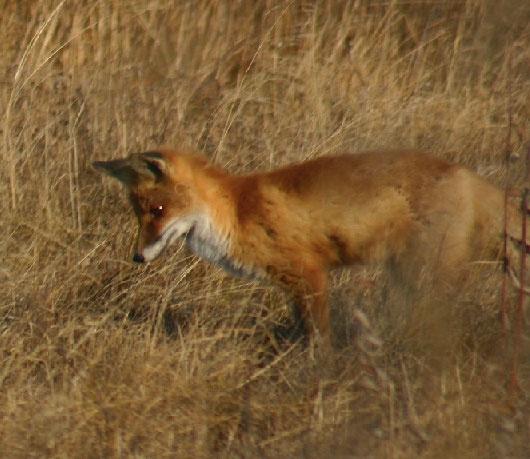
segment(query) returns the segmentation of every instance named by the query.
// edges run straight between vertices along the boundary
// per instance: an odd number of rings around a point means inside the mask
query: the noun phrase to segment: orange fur
[[[320,158],[268,172],[236,176],[210,164],[201,156],[167,150],[162,150],[113,161],[95,163],[98,167],[126,184],[139,221],[139,231],[136,261],[153,259],[177,237],[185,236],[194,252],[236,274],[267,279],[283,286],[294,295],[308,332],[315,328],[326,340],[329,335],[329,310],[327,302],[327,273],[334,267],[385,261],[398,268],[404,280],[414,287],[424,273],[430,272],[439,283],[452,278],[465,263],[474,259],[499,257],[502,241],[503,196],[501,191],[468,169],[419,152],[405,151],[371,152]],[[517,212],[510,210],[511,220],[515,219]]]

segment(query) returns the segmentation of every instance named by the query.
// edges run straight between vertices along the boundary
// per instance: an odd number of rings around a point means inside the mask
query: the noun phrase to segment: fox
[[[211,163],[204,155],[191,151],[159,149],[107,161],[95,161],[93,167],[124,184],[138,223],[137,245],[132,260],[138,263],[152,262],[177,240],[184,239],[188,247],[201,258],[222,268],[232,276],[251,278],[278,285],[290,295],[295,306],[295,313],[307,336],[330,343],[330,310],[327,297],[329,271],[339,267],[382,263],[392,267],[413,289],[418,287],[422,273],[430,272],[435,283],[442,287],[453,284],[464,266],[476,260],[500,261],[505,235],[504,213],[505,209],[504,191],[468,168],[420,151],[408,150],[371,151],[320,157],[269,171],[237,175]],[[521,211],[511,204],[505,212],[510,233],[508,239],[528,248],[528,243],[521,240]],[[516,246],[511,252],[519,253]]]

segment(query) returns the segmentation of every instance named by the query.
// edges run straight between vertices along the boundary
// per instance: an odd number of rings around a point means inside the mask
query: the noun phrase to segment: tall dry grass
[[[90,167],[91,161],[165,145],[192,145],[232,171],[263,170],[292,161],[340,151],[387,147],[417,147],[468,165],[495,183],[521,184],[530,124],[530,7],[525,1],[256,1],[42,1],[2,2],[0,36],[1,263],[0,268],[0,457],[29,457],[526,457],[530,454],[529,359],[527,326],[519,369],[523,393],[516,397],[506,387],[511,352],[497,322],[500,276],[495,268],[478,271],[458,298],[450,301],[427,296],[405,305],[377,268],[337,273],[332,296],[336,355],[315,356],[303,345],[277,345],[271,330],[290,319],[284,297],[276,289],[231,279],[178,247],[150,266],[133,266],[130,257],[135,223],[117,185],[101,178]]]

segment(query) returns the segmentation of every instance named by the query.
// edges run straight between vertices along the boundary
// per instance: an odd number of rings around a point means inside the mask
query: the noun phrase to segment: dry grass
[[[519,369],[524,392],[515,399],[506,388],[510,351],[502,352],[504,342],[497,319],[499,276],[491,271],[477,273],[455,301],[424,296],[414,304],[404,304],[376,270],[337,273],[333,295],[336,356],[315,356],[301,345],[276,347],[270,330],[289,319],[284,297],[274,289],[231,279],[179,248],[146,268],[129,262],[135,223],[119,188],[90,169],[90,162],[161,145],[191,144],[233,171],[261,169],[336,151],[397,146],[422,148],[468,165],[496,183],[521,183],[530,114],[530,6],[524,1],[260,1],[43,1],[3,2],[0,32],[0,154],[1,253],[0,280],[0,457],[424,457],[526,457],[530,456],[529,358],[527,338]],[[508,172],[503,162],[506,151],[513,157]]]

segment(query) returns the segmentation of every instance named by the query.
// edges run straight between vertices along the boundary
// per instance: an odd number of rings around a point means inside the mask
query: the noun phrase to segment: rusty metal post
[[[520,266],[519,279],[520,285],[517,306],[514,316],[513,349],[512,389],[520,389],[520,385],[518,379],[518,363],[521,352],[524,317],[524,310],[527,293],[526,290],[526,275],[527,271],[526,260],[530,248],[527,242],[527,236],[528,232],[527,225],[527,220],[530,212],[528,205],[530,191],[529,187],[530,183],[530,146],[527,151],[526,160],[526,173],[521,202],[521,223]]]

